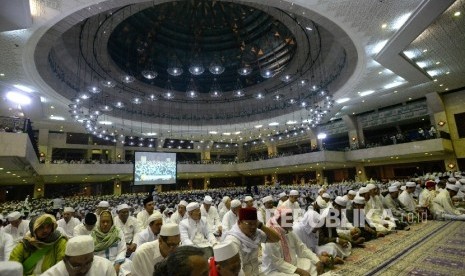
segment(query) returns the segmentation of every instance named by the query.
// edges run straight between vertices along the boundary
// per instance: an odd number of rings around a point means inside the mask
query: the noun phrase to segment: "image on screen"
[[[134,185],[144,185],[167,184],[176,184],[176,175],[177,171],[176,162],[176,153],[150,152],[135,152],[134,169]]]

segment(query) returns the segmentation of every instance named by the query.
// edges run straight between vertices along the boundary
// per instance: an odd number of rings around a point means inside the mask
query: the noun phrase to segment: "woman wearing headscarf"
[[[92,230],[91,236],[94,238],[94,251],[96,256],[104,257],[110,261],[113,262],[117,275],[126,275],[131,273],[131,261],[125,258],[127,249],[123,231],[122,231],[114,225],[113,218],[111,212],[106,209],[99,214],[98,226]]]
[[[13,250],[10,256],[10,261],[16,261],[22,263],[23,267],[24,275],[39,275],[63,259],[65,252],[67,240],[57,229],[57,223],[54,216],[48,214],[44,214],[31,220],[29,224],[29,229],[30,231],[25,237]]]

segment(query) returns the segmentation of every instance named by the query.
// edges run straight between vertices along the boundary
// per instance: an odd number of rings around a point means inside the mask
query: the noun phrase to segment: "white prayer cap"
[[[175,236],[180,234],[179,228],[178,224],[174,223],[167,223],[162,225],[159,235],[162,236],[168,237],[169,236]]]
[[[347,199],[346,201],[343,197],[339,196],[337,196],[335,199],[335,203],[343,207],[346,207],[347,203]]]
[[[447,181],[450,183],[455,183],[456,181],[456,179],[452,177],[450,179],[449,177]]]
[[[75,212],[74,208],[70,207],[65,207],[63,212],[66,213],[70,213]]]
[[[388,191],[391,192],[397,192],[398,190],[397,186],[390,186],[389,188],[388,186]]]
[[[207,196],[204,197],[204,201],[202,201],[206,204],[211,205],[213,200],[212,197],[207,195]]]
[[[328,193],[324,193],[320,196],[323,198],[325,198],[330,199],[330,195]]]
[[[365,204],[365,198],[358,196],[356,196],[353,201],[353,203],[358,204]]]
[[[120,204],[119,206],[118,204],[116,211],[117,209],[117,213],[118,212],[124,209],[130,209],[130,207],[126,204]]]
[[[403,185],[398,181],[395,181],[392,185],[392,186],[396,186],[399,187]]]
[[[100,201],[97,206],[97,207],[102,208],[109,208],[110,206],[109,202],[107,201]]]
[[[230,197],[229,196],[225,196],[222,198],[222,202],[225,203],[227,202],[228,199],[229,201]]]
[[[454,177],[457,177],[455,178],[460,177],[461,177],[461,173],[462,172],[458,171],[454,173]]]
[[[360,194],[358,195],[364,194],[370,191],[369,190],[369,189],[365,187],[361,187],[358,192]]]
[[[443,175],[442,171],[441,173],[440,171],[437,175],[438,177],[442,177]]]
[[[416,183],[414,182],[406,182],[406,187],[410,187],[408,188],[412,187],[416,187]]]
[[[370,183],[366,185],[366,188],[369,190],[375,189],[376,187],[377,186],[371,183]]]
[[[196,202],[192,202],[190,203],[186,206],[186,210],[189,212],[200,208],[199,204]]]
[[[0,276],[22,276],[23,274],[23,267],[21,263],[14,261],[0,261]]]
[[[235,199],[231,201],[231,202],[230,208],[236,208],[240,206],[241,206],[241,204],[240,200]]]
[[[251,201],[254,199],[250,196],[246,196],[244,199],[245,202],[250,201]]]
[[[460,178],[462,179],[459,179],[459,181],[461,184],[465,184],[465,179],[464,178]]]
[[[15,211],[7,215],[7,220],[11,222],[12,221],[18,220],[21,217],[21,213],[17,211]]]
[[[279,197],[280,198],[287,196],[288,195],[284,192],[282,192],[278,195]]]
[[[147,224],[149,224],[154,221],[157,220],[161,220],[162,218],[162,214],[158,211],[154,210],[152,214],[152,215],[149,216],[147,220]]]
[[[446,189],[452,190],[456,192],[459,190],[459,187],[454,184],[448,184],[450,183],[446,184]]]
[[[462,192],[465,192],[465,185],[462,185],[460,188],[461,193]]]
[[[289,194],[291,196],[298,196],[299,194],[300,193],[296,190],[291,190]]]
[[[327,207],[328,205],[328,204],[323,198],[319,197],[318,196],[316,202],[321,209],[323,209]]]
[[[318,191],[318,193],[320,193],[326,190],[324,188],[320,188]]]
[[[93,253],[94,249],[94,243],[93,238],[89,235],[78,235],[68,240],[66,244],[65,255],[68,256],[79,256],[91,253]]]
[[[178,205],[181,205],[186,207],[188,204],[185,200],[181,200]]]
[[[262,202],[265,203],[273,200],[273,198],[270,194],[269,196],[267,196],[263,198],[262,197]]]
[[[404,186],[406,185],[402,186],[399,188],[403,191],[407,190],[406,189],[406,186]]]
[[[226,242],[223,242],[219,243],[214,246],[213,245],[213,250],[215,261],[218,262],[224,261],[230,259],[238,254],[240,248],[233,243],[229,241]]]
[[[348,193],[348,194],[356,196],[355,195],[357,194],[354,190],[350,190]]]

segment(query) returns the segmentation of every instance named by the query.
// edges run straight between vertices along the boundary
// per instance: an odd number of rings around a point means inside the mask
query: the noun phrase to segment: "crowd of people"
[[[355,247],[364,248],[367,241],[378,239],[395,231],[409,230],[413,224],[425,223],[429,220],[465,220],[464,198],[465,186],[465,173],[429,173],[421,177],[400,181],[381,183],[372,180],[366,183],[345,182],[329,185],[261,186],[255,194],[245,194],[243,188],[228,188],[146,194],[133,194],[42,199],[29,199],[3,203],[0,207],[0,270],[12,271],[10,275],[245,275],[331,275],[333,267],[342,265]]]

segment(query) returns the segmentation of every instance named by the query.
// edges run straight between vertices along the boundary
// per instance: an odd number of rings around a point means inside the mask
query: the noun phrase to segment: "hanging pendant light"
[[[209,95],[210,93],[210,97],[215,98],[220,98],[222,95],[222,93],[220,85],[218,83],[216,78],[214,78],[212,85],[211,84]]]

